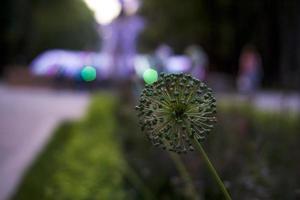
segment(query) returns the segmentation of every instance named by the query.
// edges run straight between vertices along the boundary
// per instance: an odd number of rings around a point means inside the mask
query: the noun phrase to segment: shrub
[[[79,122],[64,122],[55,132],[52,139],[30,168],[23,180],[16,194],[13,199],[19,200],[62,199],[124,199],[126,195],[123,183],[123,179],[124,161],[119,146],[118,142],[114,137],[116,123],[113,111],[116,103],[112,97],[108,95],[97,95],[94,99],[90,106],[88,114],[85,119]]]

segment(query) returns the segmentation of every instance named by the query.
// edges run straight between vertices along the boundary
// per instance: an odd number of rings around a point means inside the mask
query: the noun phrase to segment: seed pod
[[[141,126],[142,130],[153,145],[160,146],[165,149],[179,153],[186,153],[188,149],[193,152],[194,148],[190,145],[192,144],[191,140],[195,139],[199,141],[203,141],[213,127],[213,125],[216,121],[216,101],[211,89],[207,87],[204,83],[186,74],[161,74],[158,80],[152,84],[146,86],[142,92],[140,99],[139,104],[136,108],[139,118],[139,123]]]

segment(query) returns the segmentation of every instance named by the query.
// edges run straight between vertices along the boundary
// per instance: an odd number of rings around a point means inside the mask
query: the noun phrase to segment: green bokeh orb
[[[148,69],[143,73],[143,77],[144,81],[148,84],[151,84],[157,81],[158,77],[158,74],[156,70],[152,69]]]
[[[85,66],[81,71],[81,76],[84,81],[88,82],[92,81],[96,79],[96,69],[94,67],[90,66]]]

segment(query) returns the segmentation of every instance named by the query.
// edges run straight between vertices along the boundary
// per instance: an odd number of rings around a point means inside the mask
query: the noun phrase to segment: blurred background
[[[300,2],[296,0],[254,0],[250,1],[224,0],[31,0],[2,0],[0,8],[1,26],[0,39],[0,200],[13,199],[211,199],[222,199],[222,195],[212,180],[200,156],[196,152],[177,156],[151,146],[140,131],[134,107],[145,84],[150,84],[157,79],[157,73],[189,73],[208,84],[216,94],[218,106],[218,124],[203,145],[234,199],[252,200],[257,199],[300,199],[300,132]]]

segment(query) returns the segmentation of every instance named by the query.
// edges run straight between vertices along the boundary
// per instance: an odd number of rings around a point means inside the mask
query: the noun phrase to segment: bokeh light
[[[158,78],[158,74],[156,70],[152,69],[147,69],[143,74],[144,81],[148,84],[151,84],[155,82],[155,80],[156,82]]]
[[[117,0],[84,0],[88,7],[94,12],[95,16],[97,22],[104,25],[107,24],[108,24],[120,14],[121,9],[121,5],[119,1]]]
[[[136,72],[138,76],[142,78],[144,73],[147,69],[151,68],[151,64],[149,60],[146,56],[136,56],[136,58],[134,60],[134,66],[135,72]]]
[[[96,79],[96,69],[94,67],[90,66],[85,66],[81,71],[81,76],[84,81],[88,82],[92,81]]]
[[[127,15],[132,15],[136,13],[139,8],[140,4],[139,6],[139,1],[137,0],[124,0],[124,8]]]

